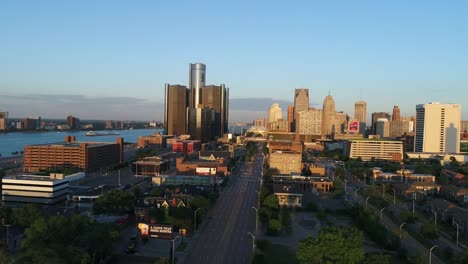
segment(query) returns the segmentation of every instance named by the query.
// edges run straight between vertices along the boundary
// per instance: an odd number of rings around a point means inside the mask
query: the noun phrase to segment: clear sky
[[[207,84],[225,83],[230,89],[231,103],[231,120],[252,120],[256,117],[265,116],[268,105],[257,103],[251,98],[263,98],[262,102],[278,101],[284,106],[293,100],[294,88],[310,88],[311,106],[320,106],[330,90],[338,109],[353,115],[354,102],[361,99],[368,102],[368,114],[377,111],[392,111],[393,105],[400,105],[402,115],[413,115],[416,104],[437,101],[444,103],[459,103],[463,105],[463,118],[468,120],[468,1],[245,1],[42,1],[0,0],[0,110],[8,110],[12,117],[39,116],[64,118],[70,114],[86,119],[129,119],[162,120],[163,113],[164,83],[188,85],[188,63],[200,62],[207,65]],[[241,98],[242,103],[234,103]]]

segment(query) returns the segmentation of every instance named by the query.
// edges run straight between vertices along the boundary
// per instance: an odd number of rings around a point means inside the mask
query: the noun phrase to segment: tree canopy
[[[93,209],[94,213],[99,214],[123,214],[127,213],[132,210],[134,205],[135,201],[134,195],[126,191],[122,190],[112,190],[99,197],[94,204]]]
[[[363,242],[363,236],[361,232],[354,228],[347,228],[325,227],[320,230],[317,236],[311,236],[299,242],[297,252],[297,256],[299,263],[304,264],[338,263],[351,264],[358,263],[363,260],[365,256]]]

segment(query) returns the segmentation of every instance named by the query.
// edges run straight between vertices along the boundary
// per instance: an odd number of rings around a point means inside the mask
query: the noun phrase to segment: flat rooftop
[[[110,145],[117,144],[114,142],[59,142],[55,143],[48,143],[40,144],[26,145],[29,146],[41,146],[60,147],[79,147],[81,143],[82,144],[86,144],[91,146],[95,146]]]

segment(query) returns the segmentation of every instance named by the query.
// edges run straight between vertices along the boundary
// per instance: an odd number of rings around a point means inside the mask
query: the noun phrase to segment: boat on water
[[[120,135],[120,133],[118,132],[100,132],[90,131],[85,134],[87,136],[103,136],[116,135]]]

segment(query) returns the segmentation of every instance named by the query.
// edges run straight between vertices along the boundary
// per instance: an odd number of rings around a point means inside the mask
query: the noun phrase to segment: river
[[[23,151],[24,145],[44,144],[51,143],[64,142],[64,136],[76,136],[76,141],[87,142],[115,142],[117,137],[123,137],[125,142],[137,143],[139,136],[151,135],[155,132],[162,132],[162,129],[132,129],[134,130],[95,131],[104,133],[113,132],[117,132],[121,135],[91,136],[86,136],[87,131],[64,131],[56,132],[58,131],[48,132],[20,132],[0,133],[0,151],[1,157],[13,156],[12,152]]]

